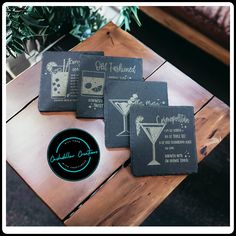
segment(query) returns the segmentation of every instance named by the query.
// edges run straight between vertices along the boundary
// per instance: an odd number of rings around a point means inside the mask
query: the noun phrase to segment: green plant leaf
[[[46,19],[37,19],[37,20],[33,18],[28,15],[24,14],[25,15],[21,15],[20,17],[26,24],[36,27],[41,28],[47,26],[47,24],[45,20]]]
[[[53,23],[51,22],[53,21],[55,16],[55,12],[53,12],[49,18],[48,21],[49,19],[49,23]]]
[[[46,27],[42,28],[39,32],[39,35],[45,36],[48,29],[48,27]]]
[[[48,8],[46,7],[41,7],[42,10],[44,15],[48,15],[49,13]]]
[[[46,46],[62,35],[69,33],[73,35],[82,41],[89,37],[106,23],[106,18],[100,14],[100,9],[86,6],[71,7],[45,6],[37,6],[13,7],[7,7],[7,37],[6,35],[8,51],[14,55],[22,52],[22,50],[27,52],[26,43],[27,40],[37,40]],[[123,7],[120,13],[119,22],[120,26],[124,26],[126,30],[130,30],[130,25],[132,19],[139,25],[141,24],[138,18],[138,7]]]
[[[130,32],[130,27],[131,19],[135,20],[136,23],[140,26],[141,26],[141,22],[139,20],[137,12],[138,11],[138,7],[137,6],[134,6],[130,7],[122,7],[122,9],[120,11],[120,16],[118,17],[117,24],[120,27],[125,26],[125,30],[129,30]]]
[[[140,26],[142,25],[138,17],[137,11],[138,7],[134,7],[134,9],[132,6],[131,10],[133,14],[131,17],[135,20],[139,27]]]
[[[117,21],[117,25],[120,27],[122,27],[124,23],[125,16],[122,14],[121,13]]]
[[[22,41],[16,38],[13,38],[12,40],[15,46],[16,48],[17,46],[17,49],[22,51],[23,53],[24,49],[24,45]]]
[[[42,8],[40,7],[33,7],[34,12],[40,17],[42,17],[43,13]]]
[[[41,18],[41,16],[38,12],[35,7],[31,6],[27,9],[27,11],[28,15],[36,19],[39,18]]]
[[[26,38],[25,35],[21,34],[21,32],[19,31],[15,31],[11,34],[15,37],[14,38],[20,39],[18,40],[22,41]]]
[[[133,18],[139,27],[142,26],[142,25],[138,18],[132,15],[131,17]]]
[[[8,53],[10,53],[8,54],[15,58],[17,57],[17,55],[14,50],[11,50],[13,49],[9,46],[6,47]]]
[[[129,19],[126,17],[124,18],[125,24],[125,30],[129,30],[130,31],[129,23]]]
[[[18,54],[22,54],[23,50],[18,47],[17,46],[15,43],[12,43],[10,47],[12,47],[10,48],[14,50],[14,52],[20,53]]]
[[[12,38],[12,34],[11,34],[7,36],[6,40],[6,44],[9,44],[11,42]]]
[[[27,28],[28,34],[29,35],[33,36],[37,34],[38,33],[34,31],[30,26],[26,25],[25,26],[26,30]]]

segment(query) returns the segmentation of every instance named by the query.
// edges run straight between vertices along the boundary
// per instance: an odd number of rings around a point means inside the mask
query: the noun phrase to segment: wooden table
[[[67,226],[76,225],[140,225],[150,213],[187,177],[186,175],[174,176],[142,177],[136,178],[130,174],[129,149],[124,148],[114,149],[106,149],[104,143],[104,121],[97,119],[75,119],[75,112],[53,113],[39,113],[38,108],[38,100],[41,62],[28,69],[7,85],[7,123],[6,127],[7,161],[33,190]],[[229,107],[190,78],[136,39],[113,24],[109,23],[90,38],[74,47],[72,51],[100,50],[104,51],[105,55],[114,56],[139,57],[143,58],[144,66],[144,78],[149,81],[166,81],[168,85],[169,105],[194,105],[198,160],[200,161],[214,149],[229,132]],[[71,127],[83,129],[92,134],[99,143],[101,154],[101,158],[98,168],[90,177],[82,181],[74,182],[69,182],[59,178],[53,173],[48,165],[46,152],[49,143],[53,136],[60,131]]]

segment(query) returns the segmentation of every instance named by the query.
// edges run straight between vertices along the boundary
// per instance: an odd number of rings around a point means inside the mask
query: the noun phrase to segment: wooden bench
[[[187,176],[185,175],[134,178],[130,173],[129,150],[125,148],[115,149],[106,149],[104,143],[104,121],[97,119],[92,120],[82,119],[75,119],[75,112],[67,112],[39,113],[38,108],[38,100],[41,62],[28,69],[8,84],[6,89],[7,95],[7,112],[6,139],[7,161],[33,190],[66,225],[139,225]],[[109,23],[88,39],[74,47],[72,51],[100,50],[104,51],[105,55],[114,56],[142,57],[144,64],[144,78],[149,81],[166,81],[168,85],[169,105],[193,105],[195,110],[195,118],[198,159],[200,161],[214,149],[229,132],[229,107],[164,59],[126,32],[122,30],[112,23]],[[101,154],[101,158],[98,168],[89,178],[76,182],[69,182],[59,178],[52,172],[47,162],[47,147],[53,136],[60,131],[72,127],[83,129],[92,134],[99,143]]]
[[[195,29],[183,21],[176,17],[170,14],[159,7],[145,6],[143,6],[139,8],[142,11],[150,17],[152,18],[161,24],[174,32],[187,40],[203,50],[216,58],[222,62],[227,65],[229,65],[230,61],[230,55],[229,50],[226,49],[218,43],[214,41],[199,31]]]

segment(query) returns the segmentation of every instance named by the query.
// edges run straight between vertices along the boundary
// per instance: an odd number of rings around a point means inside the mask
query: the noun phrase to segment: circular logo
[[[98,165],[100,157],[100,153],[98,145],[94,138],[88,133],[82,130],[78,129],[67,129],[57,134],[51,141],[48,147],[47,157],[49,165],[55,174],[60,177],[66,180],[73,181],[77,181],[88,177],[94,172]]]

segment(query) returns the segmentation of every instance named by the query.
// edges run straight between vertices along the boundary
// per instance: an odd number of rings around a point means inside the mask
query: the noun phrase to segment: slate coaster
[[[83,54],[89,54],[104,55],[104,52],[74,52],[48,51],[43,54],[41,73],[41,77],[39,99],[38,107],[39,111],[75,111],[76,107],[77,98],[78,90],[78,85],[80,65],[80,56]]]
[[[154,107],[146,107],[135,105],[130,108],[130,128],[131,168],[133,175],[137,176],[160,175],[188,174],[197,172],[197,160],[195,136],[194,113],[193,107],[186,106]]]
[[[109,57],[84,55],[81,61],[81,79],[79,83],[77,108],[76,117],[79,118],[104,118],[103,103],[103,96],[105,80],[109,79],[120,80],[138,80],[142,81],[143,73],[142,62],[141,58],[110,57]]]
[[[106,81],[104,96],[104,106],[105,128],[105,143],[106,147],[129,147],[129,115],[130,107],[134,104],[140,104],[150,106],[168,106],[167,83],[165,82],[155,82],[133,81],[118,81],[110,80]]]

